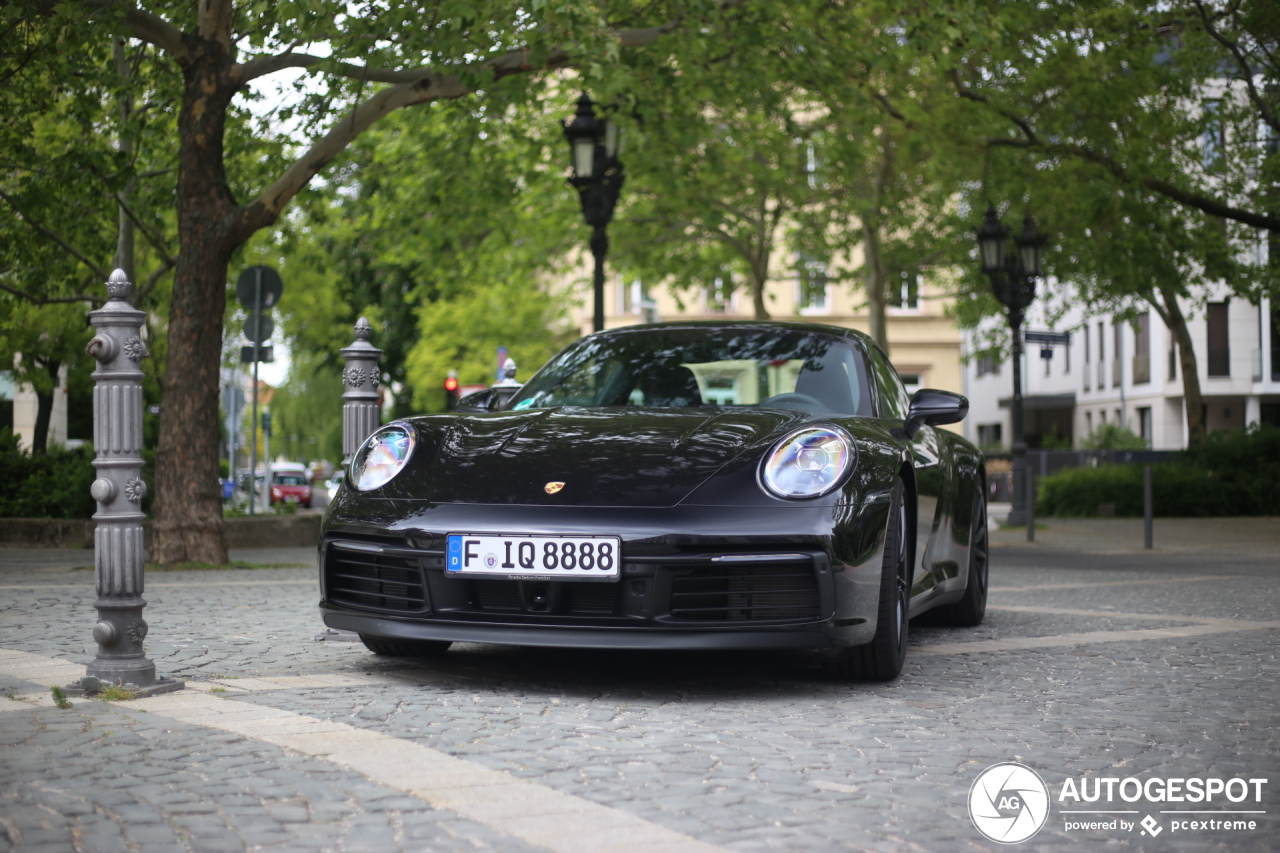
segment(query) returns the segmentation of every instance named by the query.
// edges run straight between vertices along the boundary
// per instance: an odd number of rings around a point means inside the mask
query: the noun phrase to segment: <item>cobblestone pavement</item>
[[[1094,556],[1008,546],[994,550],[991,607],[986,624],[970,631],[914,625],[906,673],[892,685],[834,683],[811,659],[781,654],[572,652],[464,644],[432,662],[377,659],[358,643],[321,641],[313,568],[149,574],[147,581],[148,652],[162,673],[186,678],[190,689],[170,696],[124,702],[77,701],[69,711],[52,707],[46,685],[70,681],[92,657],[92,574],[67,569],[90,562],[77,553],[0,551],[0,695],[0,743],[0,850],[227,850],[648,850],[995,850],[968,818],[969,789],[983,768],[1002,761],[1022,761],[1043,776],[1052,796],[1049,820],[1026,849],[1280,850],[1280,712],[1277,707],[1280,570],[1273,557],[1135,553]],[[1063,814],[1101,805],[1058,801],[1064,781],[1101,778],[1267,778],[1259,803],[1112,803],[1125,816]],[[1226,808],[1265,812],[1228,817],[1256,821],[1255,830],[1179,829],[1174,820],[1220,820]],[[1124,819],[1133,829],[1067,829],[1067,821]],[[254,563],[315,562],[310,552],[296,550],[265,559],[236,554]],[[1158,823],[1154,837],[1136,824],[1149,814]],[[1173,815],[1171,809],[1213,810],[1213,815]]]

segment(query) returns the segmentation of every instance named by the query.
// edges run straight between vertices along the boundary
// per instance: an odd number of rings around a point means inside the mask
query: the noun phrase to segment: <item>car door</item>
[[[911,584],[913,597],[929,592],[937,583],[934,567],[939,518],[939,499],[945,486],[942,455],[937,434],[931,426],[923,426],[909,441],[912,451],[913,467],[917,496],[915,554]],[[877,386],[881,417],[895,421],[899,427],[904,423],[909,407],[909,398],[899,376],[885,355],[877,347],[871,347],[871,369]]]

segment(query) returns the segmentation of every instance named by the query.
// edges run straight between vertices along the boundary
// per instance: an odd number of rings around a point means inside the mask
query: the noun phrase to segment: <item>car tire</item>
[[[366,647],[375,654],[383,656],[428,658],[443,655],[453,643],[447,641],[415,640],[395,639],[359,634],[360,639]]]
[[[989,554],[986,498],[980,488],[975,495],[975,504],[971,523],[969,565],[964,596],[957,602],[939,607],[930,613],[930,623],[955,627],[974,627],[980,625],[985,617],[989,580]]]
[[[837,651],[823,660],[824,668],[828,674],[841,680],[863,680],[890,681],[899,677],[905,662],[909,620],[910,592],[908,578],[908,549],[904,533],[909,527],[906,520],[904,483],[900,479],[895,483],[886,530],[881,583],[879,593],[876,631],[870,643]]]

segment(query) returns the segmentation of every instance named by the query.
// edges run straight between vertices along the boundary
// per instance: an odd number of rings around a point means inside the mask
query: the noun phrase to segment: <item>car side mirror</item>
[[[912,438],[923,424],[933,426],[959,422],[968,414],[969,402],[963,395],[937,389],[921,389],[912,396],[908,413],[904,426],[904,431],[908,438]]]
[[[466,395],[460,398],[455,407],[454,411],[460,413],[482,413],[492,411],[497,408],[497,404],[500,402],[493,388],[486,388]]]

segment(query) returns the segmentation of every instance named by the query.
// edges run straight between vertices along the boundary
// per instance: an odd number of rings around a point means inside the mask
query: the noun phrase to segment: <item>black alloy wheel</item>
[[[824,670],[838,679],[853,679],[890,681],[898,677],[905,665],[909,620],[910,593],[907,533],[909,529],[906,506],[906,491],[904,483],[899,479],[895,483],[886,530],[876,631],[871,642],[860,646],[839,650],[824,660]]]
[[[955,627],[976,627],[984,621],[988,594],[989,576],[989,539],[987,521],[987,500],[981,488],[976,492],[971,524],[969,563],[966,587],[963,597],[957,602],[939,607],[930,613],[931,623]]]

